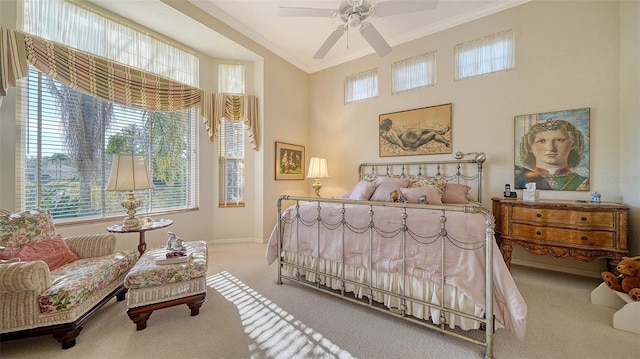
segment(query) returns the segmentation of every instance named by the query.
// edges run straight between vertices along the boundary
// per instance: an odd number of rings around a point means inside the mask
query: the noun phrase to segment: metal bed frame
[[[313,197],[301,197],[284,195],[279,197],[277,202],[278,218],[277,228],[278,236],[278,274],[277,283],[282,285],[284,279],[312,288],[411,322],[485,347],[485,358],[493,358],[493,337],[495,329],[495,322],[493,306],[493,267],[494,217],[486,208],[476,205],[431,205],[389,202],[359,201],[344,199],[328,199]],[[406,241],[415,240],[417,234],[407,227],[407,209],[415,208],[441,211],[439,231],[420,238],[427,238],[431,241],[439,241],[441,251],[440,266],[444,268],[445,255],[444,250],[447,241],[463,249],[485,249],[485,306],[483,315],[479,316],[463,312],[447,307],[444,300],[445,276],[444,270],[440,271],[439,305],[406,296],[404,290],[393,292],[375,286],[373,279],[373,244],[374,232],[380,234],[374,220],[375,207],[400,207],[401,225],[393,235],[401,235],[402,267],[401,288],[404,288],[404,282],[407,277],[405,264],[406,258]],[[342,238],[344,242],[344,231],[358,231],[358,233],[369,233],[370,247],[368,272],[370,280],[366,283],[351,280],[345,277],[345,265],[344,260],[340,263],[342,275],[335,275],[302,265],[298,260],[287,261],[282,250],[282,234],[284,224],[294,226],[318,226],[316,240],[319,247],[320,239],[320,226],[327,228],[342,228]],[[462,160],[463,154],[456,152],[456,160],[429,162],[391,163],[371,163],[361,164],[359,168],[360,178],[366,173],[385,175],[439,175],[447,177],[449,182],[460,183],[477,182],[476,197],[481,200],[481,180],[482,166],[486,158],[483,153],[477,153],[474,159]],[[447,232],[447,212],[462,212],[484,216],[485,232],[484,241],[461,244]],[[296,211],[294,218],[288,220],[283,216],[282,201],[293,201],[297,211],[302,202],[316,203],[317,217],[312,221],[304,221]],[[345,218],[345,205],[368,206],[370,219],[366,227],[356,228]],[[484,335],[477,335],[478,330],[463,331],[449,328],[445,314],[453,314],[479,322],[480,330]],[[430,320],[413,317],[406,314],[407,304],[415,304],[438,310],[440,314],[440,324],[435,324]],[[342,204],[342,219],[334,223],[328,223],[321,217],[322,203]],[[374,292],[397,298],[401,304],[397,309],[383,306],[373,300]],[[345,284],[349,284],[364,290],[367,301],[345,292]],[[341,283],[341,290],[336,290],[322,285],[320,278],[330,278]],[[300,272],[315,273],[315,283],[308,280]],[[294,276],[283,273],[283,267],[293,268]],[[473,167],[473,175],[464,174],[469,167]]]

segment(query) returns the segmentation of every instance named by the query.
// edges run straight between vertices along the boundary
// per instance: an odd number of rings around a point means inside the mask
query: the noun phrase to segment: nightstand
[[[493,211],[496,221],[496,236],[507,267],[511,264],[512,245],[519,245],[531,253],[538,255],[550,255],[558,259],[570,257],[583,262],[588,262],[598,258],[608,258],[608,266],[610,271],[627,252],[627,225],[629,208],[623,204],[608,202],[595,203],[564,200],[539,200],[530,202],[517,199],[493,197]]]

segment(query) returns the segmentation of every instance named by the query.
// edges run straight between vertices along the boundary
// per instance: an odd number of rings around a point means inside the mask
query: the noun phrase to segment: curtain
[[[66,46],[18,31],[0,28],[0,91],[0,96],[5,96],[7,88],[16,86],[16,81],[27,75],[27,68],[29,64],[46,74],[66,85],[97,97],[129,106],[143,109],[159,111],[170,111],[198,107],[203,117],[211,140],[215,139],[220,117],[214,117],[225,113],[236,113],[248,126],[254,151],[258,149],[257,136],[257,109],[255,96],[247,95],[235,95],[238,99],[230,102],[214,100],[217,94],[212,94],[191,86],[103,58],[78,51]]]

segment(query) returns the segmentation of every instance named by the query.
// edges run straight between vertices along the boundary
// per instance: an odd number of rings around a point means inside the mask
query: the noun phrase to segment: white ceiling
[[[304,0],[295,1],[243,0],[184,0],[192,3],[306,72],[311,73],[370,54],[375,53],[355,28],[350,28],[347,34],[343,35],[323,59],[319,60],[311,58],[332,31],[343,22],[338,18],[282,17],[277,14],[279,7],[303,7],[329,9],[338,9],[341,0],[320,1]],[[254,60],[258,56],[158,0],[88,0],[106,9],[183,43],[212,57]],[[525,3],[531,0],[438,0],[437,7],[433,10],[369,19],[391,47]],[[386,0],[368,0],[372,5]]]

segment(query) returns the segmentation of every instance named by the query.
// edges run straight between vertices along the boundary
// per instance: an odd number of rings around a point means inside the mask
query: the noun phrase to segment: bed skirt
[[[445,324],[451,329],[458,327],[463,330],[480,329],[482,323],[470,317],[482,318],[484,314],[484,308],[477,305],[467,296],[453,286],[444,283],[444,293],[442,293],[442,284],[407,275],[403,284],[402,273],[386,273],[367,268],[358,267],[350,265],[344,265],[344,278],[342,263],[283,250],[283,270],[290,276],[298,278],[303,277],[307,281],[336,290],[351,293],[358,299],[368,298],[373,301],[382,304],[393,311],[403,312],[403,315],[409,315],[418,319],[429,320],[436,325]],[[469,317],[455,314],[455,312],[466,313]]]

